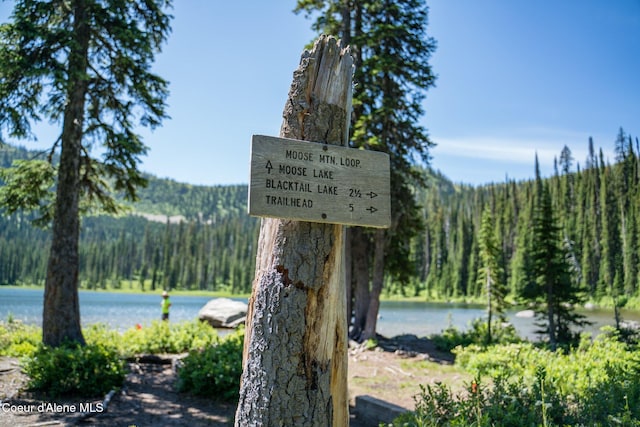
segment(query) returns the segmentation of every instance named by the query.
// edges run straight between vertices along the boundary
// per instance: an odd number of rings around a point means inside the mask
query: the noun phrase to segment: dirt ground
[[[452,354],[438,351],[429,339],[419,339],[412,335],[406,335],[389,339],[379,338],[378,347],[372,350],[364,350],[360,348],[351,348],[349,352],[348,379],[350,400],[353,401],[357,395],[369,395],[408,409],[413,409],[415,405],[414,397],[420,392],[420,385],[434,384],[440,382],[450,385],[455,390],[460,389],[466,381],[472,380],[469,375],[453,365],[454,358]]]
[[[223,403],[176,392],[174,388],[176,374],[171,364],[145,363],[131,363],[129,373],[122,389],[102,399],[88,401],[80,399],[50,401],[24,390],[26,380],[15,359],[0,358],[0,426],[123,426],[232,426],[236,403]],[[420,391],[419,384],[430,384],[440,381],[459,388],[468,377],[452,365],[451,355],[438,352],[428,340],[405,336],[389,340],[380,338],[377,349],[367,350],[362,347],[352,347],[349,352],[349,393],[352,405],[357,395],[368,395],[410,409],[414,408],[414,396]],[[366,425],[352,412],[351,427],[362,427]]]

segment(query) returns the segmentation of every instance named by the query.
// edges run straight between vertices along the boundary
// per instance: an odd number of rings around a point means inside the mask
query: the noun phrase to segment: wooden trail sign
[[[390,226],[390,172],[388,155],[380,152],[353,149],[340,146],[258,135],[254,135],[252,140],[251,161],[251,176],[249,190],[249,215],[273,217],[315,222],[386,228]]]

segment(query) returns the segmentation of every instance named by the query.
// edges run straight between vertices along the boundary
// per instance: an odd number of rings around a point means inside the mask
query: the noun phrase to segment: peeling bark
[[[235,422],[235,426],[348,426],[346,295],[344,277],[344,226],[265,218],[261,225],[252,295],[250,299],[245,333],[244,368]],[[299,67],[295,73],[283,114],[284,119],[279,136],[345,146],[348,137],[353,65],[350,55],[334,38],[322,36],[310,52],[303,53]]]

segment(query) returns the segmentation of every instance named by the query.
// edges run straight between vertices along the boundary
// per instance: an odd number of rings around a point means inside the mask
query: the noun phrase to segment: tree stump
[[[344,226],[268,218],[263,218],[261,224],[252,294],[250,299],[245,333],[244,364],[239,401],[235,421],[235,426],[347,426],[349,421],[347,386],[347,335],[344,236]],[[283,115],[280,137],[346,146],[348,140],[353,64],[350,54],[333,37],[321,36],[311,50],[303,52],[299,67],[295,72]]]

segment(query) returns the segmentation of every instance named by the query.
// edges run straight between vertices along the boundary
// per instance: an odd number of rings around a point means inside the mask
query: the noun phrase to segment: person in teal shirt
[[[168,321],[169,317],[169,309],[171,305],[170,298],[169,300],[169,295],[165,290],[162,294],[161,309],[162,317],[161,317],[163,321]]]

